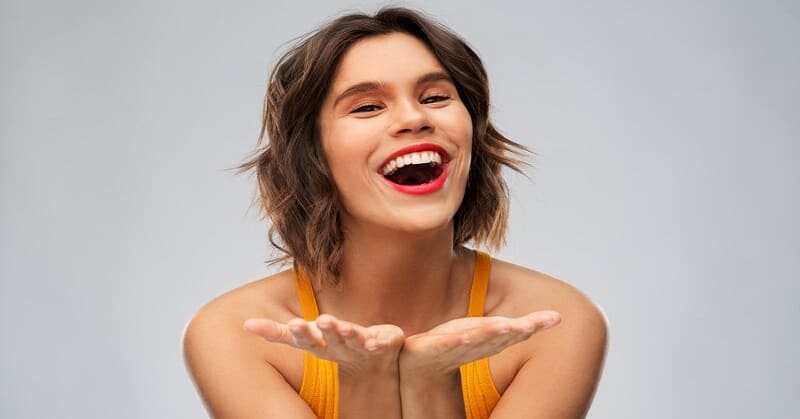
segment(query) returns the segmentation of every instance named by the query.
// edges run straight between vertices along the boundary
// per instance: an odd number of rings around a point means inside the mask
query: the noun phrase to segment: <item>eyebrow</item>
[[[385,83],[374,81],[368,81],[366,82],[358,83],[346,89],[340,94],[336,98],[333,105],[335,107],[342,100],[350,96],[361,93],[377,90]],[[447,74],[443,72],[432,72],[423,75],[417,79],[416,83],[417,85],[439,81],[446,81],[452,83],[451,77]]]

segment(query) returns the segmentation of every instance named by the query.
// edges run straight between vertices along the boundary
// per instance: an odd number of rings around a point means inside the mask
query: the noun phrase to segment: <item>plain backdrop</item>
[[[554,1],[498,2],[450,1],[397,3],[421,8],[462,35],[484,59],[491,81],[494,120],[503,132],[537,151],[529,178],[510,174],[512,214],[508,246],[496,256],[551,274],[580,288],[604,308],[612,328],[606,368],[589,418],[800,418],[797,327],[800,260],[800,169],[800,5],[795,1]],[[225,170],[242,161],[255,145],[267,72],[287,42],[347,10],[375,11],[383,3],[336,1],[2,1],[0,11],[0,418],[199,418],[206,414],[184,369],[180,348],[182,328],[198,307],[220,293],[269,274],[266,225],[249,206],[254,179]]]

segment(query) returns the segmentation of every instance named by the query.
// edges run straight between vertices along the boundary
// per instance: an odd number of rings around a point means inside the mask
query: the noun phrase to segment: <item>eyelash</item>
[[[438,102],[450,99],[450,97],[446,95],[433,95],[423,99],[423,103],[430,99],[436,99],[436,100],[432,102],[427,102],[429,103]]]
[[[352,112],[352,113],[356,113],[371,112],[377,110],[378,106],[379,105],[370,104],[366,104],[355,108]],[[377,108],[375,109],[369,109],[371,108]]]
[[[422,100],[422,104],[427,104],[432,103],[439,102],[450,99],[450,97],[446,95],[433,95],[429,96]],[[356,108],[351,111],[352,113],[356,113],[371,112],[379,109],[379,106],[374,104],[365,104]],[[429,99],[437,99],[433,101],[429,101]]]

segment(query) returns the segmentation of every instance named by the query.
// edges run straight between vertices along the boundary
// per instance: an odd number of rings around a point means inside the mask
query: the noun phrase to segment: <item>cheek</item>
[[[376,142],[370,139],[378,138],[366,124],[348,124],[342,123],[332,127],[325,134],[322,140],[323,150],[329,166],[337,184],[341,185],[340,180],[347,183],[343,178],[350,173],[355,173],[367,166],[367,160],[372,152]]]
[[[473,129],[472,124],[472,120],[470,115],[466,108],[462,105],[457,109],[446,117],[445,123],[452,139],[458,141],[460,146],[471,146]]]

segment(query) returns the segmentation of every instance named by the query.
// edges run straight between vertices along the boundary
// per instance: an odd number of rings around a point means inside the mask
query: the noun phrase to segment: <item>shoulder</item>
[[[262,340],[244,330],[242,325],[246,319],[256,317],[269,318],[278,321],[286,321],[299,315],[299,305],[294,293],[293,275],[290,270],[275,275],[256,280],[217,296],[199,308],[186,325],[183,336],[184,353],[188,363],[192,360],[194,352],[214,345],[236,346],[238,351],[262,352],[267,346],[261,344]],[[260,344],[254,345],[254,339]]]
[[[299,399],[296,393],[303,372],[296,367],[303,357],[292,348],[271,343],[244,330],[242,325],[246,319],[253,317],[264,317],[284,322],[296,316],[300,308],[294,293],[293,274],[289,271],[254,281],[218,296],[201,307],[192,317],[186,326],[183,335],[183,354],[186,367],[210,413],[215,417],[244,417],[268,409],[267,403],[279,400],[289,404],[287,408],[303,410],[305,406],[296,403]]]
[[[561,324],[532,340],[532,350],[544,349],[539,347],[555,348],[578,345],[593,352],[599,358],[605,353],[609,326],[607,318],[601,306],[587,295],[569,283],[538,271],[500,260],[493,260],[487,306],[487,314],[511,317],[516,317],[540,310],[553,310],[561,313]]]
[[[601,376],[608,343],[608,321],[602,308],[586,294],[564,281],[537,271],[506,262],[494,260],[492,267],[489,297],[487,301],[488,314],[511,317],[515,317],[541,310],[555,310],[561,314],[561,321],[557,326],[534,334],[532,338],[517,345],[514,352],[518,355],[517,373],[503,397],[506,401],[503,413],[498,412],[497,418],[514,417],[514,409],[534,403],[542,417],[583,417],[588,409]]]
[[[520,316],[537,310],[554,310],[562,313],[562,323],[567,320],[576,325],[595,329],[604,333],[607,329],[607,320],[604,312],[600,305],[583,292],[567,282],[538,271],[493,258],[492,262],[489,291],[487,298],[487,313],[494,315],[513,317]]]
[[[294,292],[293,276],[291,271],[285,271],[274,275],[253,281],[217,296],[199,308],[189,321],[184,331],[184,345],[190,345],[222,336],[229,338],[237,336],[250,337],[242,328],[242,324],[245,320],[252,317],[266,317],[279,321],[283,321],[295,317],[300,310]]]

